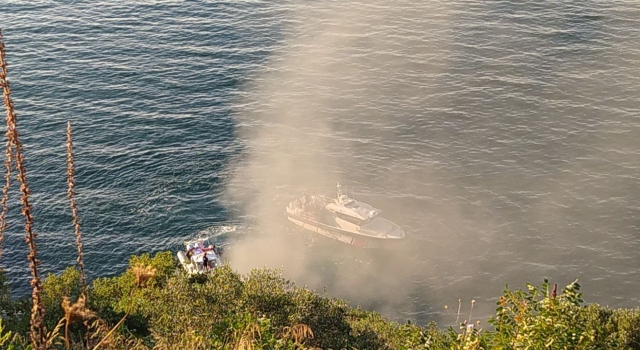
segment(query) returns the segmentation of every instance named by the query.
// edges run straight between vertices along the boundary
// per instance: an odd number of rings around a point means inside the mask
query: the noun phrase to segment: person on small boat
[[[195,248],[193,245],[189,244],[187,247],[187,254],[186,254],[188,259],[191,259],[192,255],[193,256]]]
[[[206,253],[203,256],[203,269],[206,270],[204,271],[209,270],[210,266],[209,265],[209,260]]]

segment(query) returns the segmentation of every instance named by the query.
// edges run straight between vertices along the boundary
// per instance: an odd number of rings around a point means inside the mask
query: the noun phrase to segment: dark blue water
[[[77,189],[88,273],[92,278],[123,272],[129,255],[178,248],[181,241],[196,232],[223,226],[236,229],[219,237],[220,243],[238,247],[231,261],[242,270],[265,265],[279,267],[297,281],[403,319],[454,321],[442,305],[477,299],[478,315],[487,315],[505,283],[517,286],[547,277],[563,285],[578,277],[586,289],[587,300],[617,307],[638,306],[640,223],[640,4],[621,1],[464,1],[419,3],[378,0],[365,2],[227,1],[200,2],[180,1],[45,1],[28,3],[0,1],[10,79],[25,150],[43,271],[55,273],[74,263],[73,232],[66,194],[65,125],[71,120],[74,131]],[[330,188],[337,180],[349,184],[358,198],[375,205],[407,231],[407,243],[383,252],[359,253],[324,241],[300,240],[273,217],[299,188]],[[26,251],[15,190],[2,260],[17,294],[28,294]]]

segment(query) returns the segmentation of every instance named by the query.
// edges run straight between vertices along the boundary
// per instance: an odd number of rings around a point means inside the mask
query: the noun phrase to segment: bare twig
[[[461,310],[461,299],[459,299],[458,302],[458,310],[456,319],[455,323],[457,324],[459,323],[459,319]]]
[[[471,321],[472,316],[473,308],[475,304],[475,300],[472,300],[471,303],[470,313],[468,321],[469,325],[470,324],[472,323],[472,319]]]

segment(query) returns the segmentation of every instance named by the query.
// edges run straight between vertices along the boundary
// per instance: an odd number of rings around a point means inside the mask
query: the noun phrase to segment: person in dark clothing
[[[206,270],[210,269],[209,268],[209,260],[206,253],[203,256],[203,268]]]

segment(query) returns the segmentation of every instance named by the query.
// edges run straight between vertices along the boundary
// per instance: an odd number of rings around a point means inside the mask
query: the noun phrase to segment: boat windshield
[[[352,200],[350,200],[350,201],[343,204],[344,206],[348,208],[352,208],[356,207],[356,202]]]
[[[209,248],[211,245],[208,238],[206,239],[202,239],[200,243],[202,248]]]
[[[355,200],[352,199],[345,195],[340,195],[338,199],[339,203],[345,206],[346,207],[350,207],[354,205],[355,204]]]

